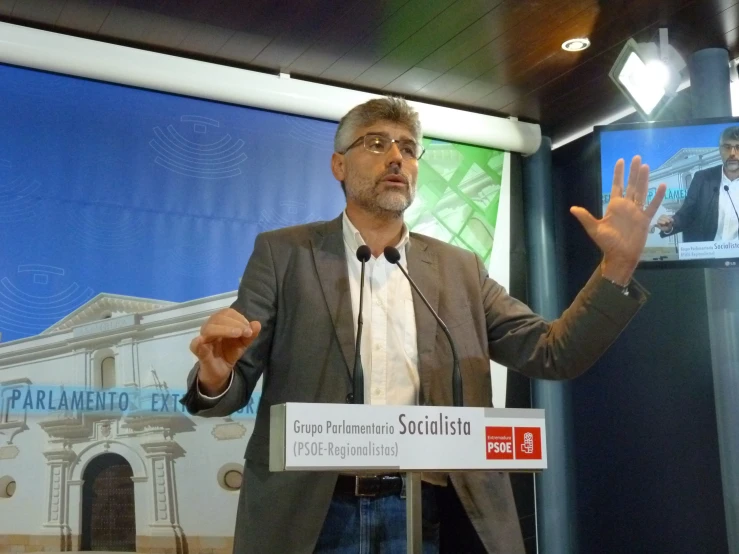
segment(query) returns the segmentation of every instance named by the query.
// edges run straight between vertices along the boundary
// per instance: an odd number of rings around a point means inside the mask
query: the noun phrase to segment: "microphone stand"
[[[361,344],[363,324],[363,317],[362,313],[363,307],[363,293],[365,277],[365,263],[370,259],[371,253],[369,247],[365,245],[361,245],[357,250],[356,255],[361,264],[360,290],[359,309],[357,328],[357,334],[355,344],[355,353],[353,373],[353,386],[352,399],[354,404],[364,404],[364,381],[363,368],[361,358]]]

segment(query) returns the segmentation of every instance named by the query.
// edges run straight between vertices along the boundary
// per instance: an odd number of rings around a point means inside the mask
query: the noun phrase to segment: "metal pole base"
[[[421,488],[421,474],[416,472],[408,472],[406,475],[406,519],[407,541],[407,554],[421,554],[423,542],[422,533],[422,511]]]

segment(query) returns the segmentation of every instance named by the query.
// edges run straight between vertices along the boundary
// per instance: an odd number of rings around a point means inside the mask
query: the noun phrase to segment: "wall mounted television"
[[[639,268],[692,267],[704,267],[739,268],[739,117],[651,123],[618,124],[595,127],[594,132],[600,151],[601,214],[605,213],[610,197],[614,164],[620,158],[624,158],[627,170],[632,157],[638,154],[651,170],[647,203],[652,200],[659,184],[667,184],[667,192],[650,225],[650,232],[639,264]]]

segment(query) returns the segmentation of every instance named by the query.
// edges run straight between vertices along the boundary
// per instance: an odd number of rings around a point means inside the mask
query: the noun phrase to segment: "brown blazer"
[[[244,475],[235,529],[234,554],[293,554],[312,553],[330,504],[338,473],[288,472],[272,473],[268,470],[270,406],[286,402],[343,403],[351,390],[354,349],[354,327],[341,217],[334,220],[292,227],[260,234],[245,270],[233,307],[251,320],[261,321],[263,330],[236,366],[232,387],[213,407],[206,406],[194,391],[197,363],[188,376],[188,392],[182,401],[191,414],[207,417],[224,417],[246,405],[260,376],[265,377],[254,430],[246,448]],[[646,299],[646,292],[637,284],[632,285],[629,297],[595,273],[562,317],[550,323],[507,294],[503,287],[489,278],[480,258],[467,251],[413,232],[407,256],[409,273],[448,327],[458,347],[466,406],[492,407],[490,359],[532,378],[569,379],[584,373],[614,341]],[[451,474],[451,481],[480,538],[490,553],[517,554],[525,551],[508,475],[495,472],[465,472]],[[431,314],[418,298],[414,301],[419,353],[420,403],[426,405],[452,405],[450,345]]]

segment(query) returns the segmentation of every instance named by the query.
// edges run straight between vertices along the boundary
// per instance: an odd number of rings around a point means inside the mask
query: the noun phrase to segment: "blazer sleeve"
[[[630,284],[628,297],[620,289],[602,277],[598,268],[571,304],[558,319],[551,322],[536,314],[522,302],[508,295],[504,288],[489,277],[482,262],[478,259],[486,321],[490,359],[532,378],[558,380],[574,378],[588,370],[616,339],[647,299],[647,293],[635,280]]]
[[[246,406],[269,360],[277,310],[277,282],[271,247],[265,235],[261,234],[256,237],[254,249],[243,274],[236,299],[231,307],[251,321],[259,321],[262,327],[259,335],[247,349],[241,359],[235,364],[233,378],[231,385],[225,394],[216,400],[209,400],[201,398],[197,391],[196,380],[199,364],[194,365],[187,378],[187,394],[180,400],[190,414],[206,417],[225,417]]]
[[[660,231],[660,237],[667,237],[682,232],[693,224],[701,208],[699,201],[699,196],[707,178],[705,172],[697,172],[690,186],[684,203],[673,216],[673,229],[669,233]]]

